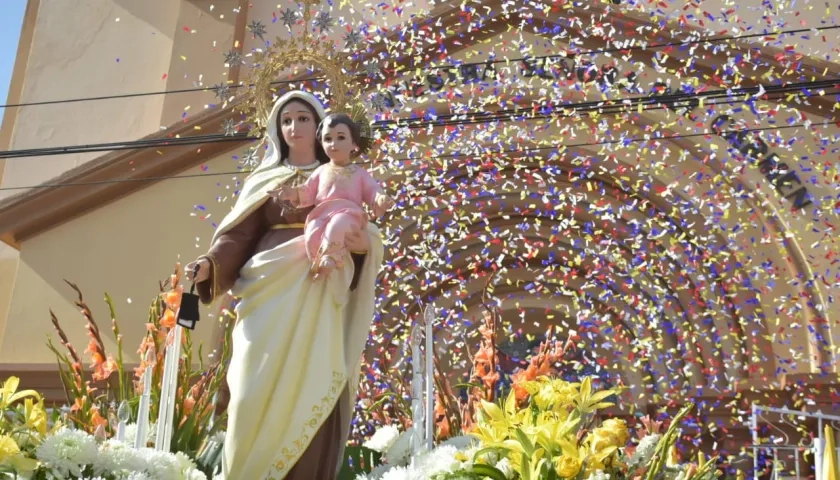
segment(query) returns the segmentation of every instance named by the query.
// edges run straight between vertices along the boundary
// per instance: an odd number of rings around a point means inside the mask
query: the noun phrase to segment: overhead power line
[[[550,118],[567,118],[582,113],[597,112],[604,115],[608,115],[641,110],[646,111],[666,109],[690,109],[702,103],[709,105],[740,103],[744,96],[754,96],[762,92],[762,100],[778,100],[776,96],[821,89],[832,88],[840,84],[838,80],[815,81],[778,86],[762,86],[733,89],[645,96],[605,101],[589,101],[566,104],[547,104],[530,107],[518,107],[490,112],[470,112],[441,115],[430,119],[422,117],[374,122],[373,129],[381,130],[401,127],[408,128],[419,128],[466,125],[514,120],[536,120]],[[80,153],[196,145],[219,142],[243,141],[249,138],[244,132],[232,135],[216,134],[94,144],[0,151],[0,158],[36,157]]]
[[[36,189],[49,189],[94,186],[109,184],[153,182],[171,180],[222,176],[247,175],[250,171],[239,170],[233,171],[161,176],[107,180],[86,182],[56,183],[14,187],[1,187],[0,191],[12,191]],[[551,146],[511,149],[500,149],[481,152],[500,154],[523,153],[558,150],[591,146],[611,145],[623,143],[640,143],[702,137],[708,137],[709,133],[699,133],[695,134],[679,134],[667,136],[610,140],[598,142],[586,142],[574,144],[563,144]],[[801,128],[806,125],[800,124],[773,127],[767,127],[718,132],[722,136],[731,133],[755,132]],[[427,155],[417,157],[408,157],[389,161],[367,162],[356,162],[360,164],[378,164],[408,162],[430,158]],[[455,153],[451,154],[434,155],[435,159],[467,157],[475,156],[477,154],[463,154]]]
[[[123,142],[114,142],[83,145],[52,147],[5,151],[0,152],[0,158],[14,158],[57,155],[94,152],[102,152],[132,149],[159,148],[195,145],[201,145],[211,143],[242,141],[247,139],[248,135],[244,133],[226,136],[222,134],[196,135],[173,138],[152,139]]]
[[[771,37],[818,31],[826,31],[840,28],[840,24],[830,26],[787,30],[776,32],[714,37],[711,38],[654,44],[581,51],[572,50],[566,53],[572,56],[580,56],[604,53],[614,53],[713,43],[731,40],[739,40],[763,37]],[[41,106],[49,105],[141,97],[176,94],[217,90],[221,87],[229,89],[237,89],[252,85],[238,84],[226,85],[220,86],[198,87],[180,89],[85,97],[67,99],[26,102],[0,105],[0,109],[5,108]],[[556,57],[558,55],[544,55],[511,59],[494,59],[476,62],[468,62],[428,67],[428,69],[444,70],[450,68],[485,65],[532,60],[538,60]],[[276,85],[322,80],[323,76],[303,79],[271,82]],[[357,77],[367,76],[367,73],[356,73]]]

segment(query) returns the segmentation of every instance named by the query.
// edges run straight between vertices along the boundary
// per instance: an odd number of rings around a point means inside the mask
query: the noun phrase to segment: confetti
[[[392,216],[379,222],[389,250],[380,275],[376,314],[364,367],[366,386],[376,393],[391,387],[389,370],[405,368],[408,330],[425,305],[437,304],[448,376],[463,381],[479,338],[477,323],[486,294],[504,311],[497,345],[512,369],[526,363],[552,326],[552,338],[575,336],[579,351],[563,368],[568,376],[593,375],[606,385],[624,385],[628,399],[662,407],[685,398],[703,399],[706,408],[737,410],[745,394],[756,404],[790,397],[825,406],[825,398],[781,384],[781,378],[828,378],[837,357],[838,243],[840,133],[836,13],[809,2],[784,1],[746,6],[729,1],[719,4],[628,1],[614,2],[463,2],[449,13],[421,15],[402,2],[357,2],[357,17],[321,10],[303,25],[303,13],[283,4],[264,23],[255,18],[248,28],[255,37],[290,36],[304,27],[329,37],[354,58],[378,143],[367,167],[381,176],[398,204]],[[694,417],[695,441],[736,425],[702,421]],[[255,68],[257,51],[224,53],[225,63]],[[233,160],[244,169],[260,160],[254,148]],[[328,85],[315,80],[281,87],[323,91]],[[354,427],[360,436],[373,430],[360,408]],[[225,102],[236,95],[224,81],[211,89]],[[230,203],[243,179],[239,178],[218,197]],[[225,135],[237,133],[240,123],[225,122]],[[383,20],[390,15],[404,22],[395,26]],[[721,433],[719,448],[733,448]]]

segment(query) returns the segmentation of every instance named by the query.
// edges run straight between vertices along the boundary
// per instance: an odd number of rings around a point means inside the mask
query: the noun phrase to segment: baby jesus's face
[[[332,127],[324,127],[321,139],[322,145],[327,155],[333,163],[339,166],[345,166],[349,164],[352,152],[358,148],[352,138],[349,127],[343,124],[338,124]]]

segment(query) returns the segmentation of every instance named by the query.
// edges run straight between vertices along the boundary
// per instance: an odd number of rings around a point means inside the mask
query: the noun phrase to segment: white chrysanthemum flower
[[[587,479],[588,480],[608,480],[610,479],[610,475],[601,470],[597,470],[592,473],[591,473]]]
[[[132,472],[127,478],[126,476],[126,480],[155,480],[153,477],[144,472]]]
[[[639,444],[635,451],[628,461],[628,464],[633,465],[645,465],[652,457],[658,443],[661,438],[661,434],[649,434],[641,439]]]
[[[182,452],[177,452],[175,455],[175,459],[183,475],[186,480],[207,480],[205,474],[199,470],[191,458]]]
[[[82,472],[85,467],[94,463],[99,455],[95,438],[83,431],[64,428],[46,438],[42,444],[36,448],[36,457],[53,475],[62,478],[82,478]]]
[[[142,455],[130,445],[126,443],[113,440],[108,440],[101,445],[95,462],[93,463],[94,473],[98,475],[108,475],[120,478],[125,478],[132,472],[145,470],[146,464]]]
[[[441,443],[441,445],[449,445],[453,446],[459,450],[465,450],[470,448],[478,444],[478,439],[470,435],[462,435],[453,437]]]
[[[437,475],[454,473],[462,469],[461,461],[454,457],[458,451],[456,447],[449,445],[441,446],[424,455],[417,459],[417,468],[424,478],[432,478]]]
[[[409,469],[405,467],[394,467],[385,472],[381,479],[382,480],[414,480]]]
[[[84,477],[81,479],[79,480],[106,480],[106,478],[101,476],[96,476],[94,477]]]
[[[498,452],[493,451],[482,453],[476,460],[489,465],[495,465],[500,460]],[[472,463],[475,456],[481,448],[479,444],[474,444],[468,448],[462,453],[467,457],[467,463]]]
[[[188,455],[182,452],[177,452],[174,454],[174,458],[178,466],[182,472],[196,468],[195,465]]]
[[[506,479],[514,479],[515,471],[513,467],[509,462],[508,458],[503,458],[502,460],[495,464],[495,468],[502,472],[505,476]]]
[[[138,425],[135,423],[127,423],[125,427],[125,442],[133,446],[137,435]],[[156,424],[152,423],[148,427],[146,442],[143,447],[149,446],[149,443],[154,443],[156,438],[156,433],[157,429]]]
[[[125,442],[131,445],[135,445],[134,444],[136,437],[138,427],[136,423],[127,423],[124,428],[125,436]]]
[[[395,466],[387,464],[381,464],[373,469],[372,471],[366,474],[360,474],[355,477],[355,480],[381,480],[384,474]]]
[[[407,464],[411,454],[411,437],[415,429],[409,428],[398,437],[383,455],[383,460],[384,462],[394,466],[403,466]]]
[[[386,452],[394,443],[400,435],[399,429],[393,425],[385,425],[377,430],[371,437],[371,438],[364,443],[363,446],[372,450],[382,453]]]
[[[182,480],[184,476],[178,461],[175,456],[167,452],[158,451],[153,449],[143,449],[143,453],[146,463],[146,471],[150,477],[156,480]]]
[[[197,469],[190,469],[185,472],[185,480],[207,480],[206,475],[201,471]]]

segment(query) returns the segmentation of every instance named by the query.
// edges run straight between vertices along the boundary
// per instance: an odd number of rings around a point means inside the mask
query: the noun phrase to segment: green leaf
[[[196,466],[204,473],[207,478],[213,478],[216,474],[221,472],[221,466],[224,450],[224,446],[223,442],[218,442],[214,440],[208,440],[195,458]]]
[[[522,480],[531,480],[530,459],[530,455],[523,453],[521,460],[521,470],[520,475],[521,473]]]
[[[482,388],[484,387],[480,384],[472,383],[460,383],[452,386],[455,388]]]
[[[472,467],[472,471],[477,474],[486,477],[488,477],[493,480],[507,480],[503,472],[496,468],[495,467],[483,464],[474,464]]]
[[[535,450],[535,446],[528,437],[522,430],[521,428],[516,428],[515,431],[517,438],[522,446],[525,453],[530,457],[532,456]]]
[[[505,422],[505,416],[503,412],[499,406],[493,403],[488,402],[482,399],[481,402],[482,410],[489,416],[491,420],[498,422]]]
[[[614,392],[610,390],[603,390],[596,393],[589,398],[589,404],[595,404],[614,394]]]
[[[498,453],[503,454],[512,451],[506,447],[498,446],[490,446],[478,449],[471,460],[474,465],[477,464],[480,456],[489,453]]]
[[[505,412],[508,417],[512,417],[516,414],[517,408],[515,392],[512,388],[506,399],[504,403],[504,408]]]
[[[580,396],[584,401],[588,400],[591,394],[591,378],[587,376],[583,379],[580,390]]]

